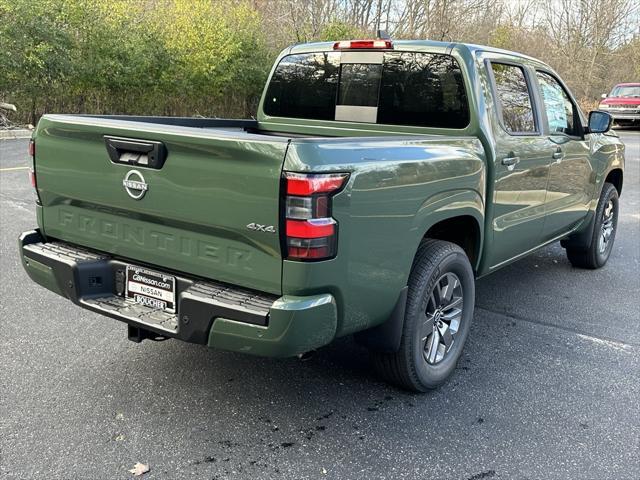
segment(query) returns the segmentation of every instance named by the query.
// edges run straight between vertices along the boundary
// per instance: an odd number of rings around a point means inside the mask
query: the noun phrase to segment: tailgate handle
[[[107,151],[112,162],[117,163],[157,169],[161,169],[167,157],[167,150],[163,143],[158,141],[143,140],[110,136],[104,135]]]

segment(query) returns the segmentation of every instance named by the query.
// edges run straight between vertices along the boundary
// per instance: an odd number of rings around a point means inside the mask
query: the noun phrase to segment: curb
[[[11,129],[9,130],[0,130],[0,140],[9,139],[18,139],[31,138],[32,134],[32,130],[28,129]]]

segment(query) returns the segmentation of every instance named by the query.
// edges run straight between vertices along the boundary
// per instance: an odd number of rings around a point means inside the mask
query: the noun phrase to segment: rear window
[[[380,83],[380,79],[382,72],[382,65],[378,64],[342,64],[341,69],[338,101],[338,105],[363,106],[377,107],[378,102]]]
[[[322,120],[333,120],[335,116],[335,106],[340,64],[340,57],[338,52],[328,52],[286,56],[282,59],[272,77],[265,99],[264,110],[268,115],[301,118],[310,118]]]
[[[285,56],[275,70],[265,96],[264,113],[271,116],[327,120],[363,121],[371,123],[457,129],[465,128],[469,123],[470,116],[462,72],[456,60],[451,55],[407,52],[379,52],[380,61],[360,62],[347,59],[356,57],[342,56],[341,52],[327,52]]]

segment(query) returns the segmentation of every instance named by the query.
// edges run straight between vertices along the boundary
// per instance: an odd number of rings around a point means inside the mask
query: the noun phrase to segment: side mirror
[[[602,111],[595,110],[589,113],[588,122],[588,133],[605,133],[610,130],[613,122],[613,117],[609,113]]]
[[[606,93],[602,93],[604,94],[601,94],[601,98],[603,98],[603,99],[607,98],[608,95]]]

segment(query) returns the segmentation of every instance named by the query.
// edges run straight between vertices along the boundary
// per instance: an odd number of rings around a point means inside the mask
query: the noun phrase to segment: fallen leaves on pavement
[[[135,476],[140,476],[150,471],[149,465],[147,465],[137,462],[134,466],[134,468],[133,468],[128,471],[133,474]]]

